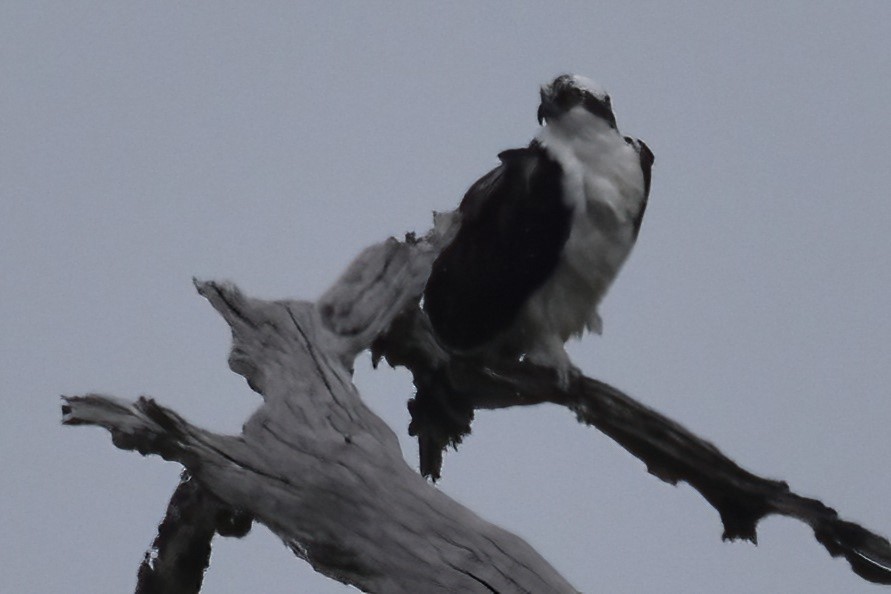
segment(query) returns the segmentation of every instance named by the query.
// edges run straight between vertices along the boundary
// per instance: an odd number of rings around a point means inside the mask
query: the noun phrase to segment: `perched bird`
[[[424,308],[439,342],[449,351],[495,357],[525,358],[535,364],[553,367],[564,388],[575,370],[564,348],[565,341],[588,330],[600,334],[602,326],[597,307],[629,254],[637,238],[649,194],[653,154],[643,142],[619,133],[609,95],[592,81],[582,76],[564,74],[541,88],[538,120],[543,126],[528,147],[503,151],[499,156],[502,163],[471,186],[460,205],[461,225],[454,239],[436,259],[424,293]]]

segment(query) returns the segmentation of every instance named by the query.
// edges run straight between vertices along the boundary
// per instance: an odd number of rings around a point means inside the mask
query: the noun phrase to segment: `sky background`
[[[389,236],[429,229],[431,211],[452,209],[472,182],[496,164],[499,150],[525,145],[535,133],[538,85],[567,70],[590,76],[610,90],[621,131],[645,139],[656,155],[650,203],[636,249],[602,306],[605,334],[571,344],[571,356],[588,375],[608,381],[715,443],[750,471],[787,480],[796,492],[821,499],[848,518],[891,537],[891,398],[891,313],[891,199],[891,2],[683,2],[564,3],[52,2],[0,2],[0,473],[0,591],[12,593],[132,592],[137,568],[177,482],[179,466],[115,449],[104,429],[61,427],[59,395],[100,391],[128,398],[148,394],[202,427],[234,434],[261,400],[226,366],[230,331],[191,285],[191,277],[234,280],[251,297],[315,299],[362,248]],[[486,518],[521,535],[584,592],[877,592],[817,544],[806,525],[771,517],[760,524],[760,544],[722,543],[719,515],[689,486],[672,487],[647,474],[642,463],[562,408],[542,407],[479,414],[466,444],[446,457],[440,488]],[[312,572],[261,525],[243,540],[217,540],[203,591],[211,594],[355,591]],[[368,403],[395,428],[408,463],[416,467],[416,445],[406,435],[411,382],[405,371],[371,370],[367,354],[357,364],[356,381]]]

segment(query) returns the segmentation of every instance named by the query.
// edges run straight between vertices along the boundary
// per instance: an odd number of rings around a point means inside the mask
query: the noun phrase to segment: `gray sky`
[[[536,131],[537,85],[566,70],[588,75],[609,88],[622,132],[646,139],[656,155],[651,201],[636,250],[602,307],[605,334],[571,345],[571,356],[588,374],[609,381],[713,441],[746,469],[788,481],[801,494],[818,497],[849,518],[890,536],[891,316],[887,310],[891,291],[891,167],[891,5],[887,2],[633,3],[610,9],[591,3],[302,3],[7,2],[0,4],[0,396],[5,411],[0,420],[0,592],[127,592],[177,479],[179,466],[116,450],[104,430],[60,427],[59,395],[102,391],[129,398],[147,393],[201,426],[236,433],[259,400],[226,365],[229,330],[192,288],[191,277],[233,280],[252,296],[316,298],[362,247],[391,235],[428,229],[432,209],[452,209],[471,182],[495,164],[498,151],[526,144]],[[441,488],[485,517],[523,536],[583,592],[875,592],[840,560],[831,560],[804,525],[771,517],[761,524],[760,545],[722,543],[718,514],[688,486],[673,488],[648,475],[641,463],[563,409],[541,408],[480,414],[464,446],[446,457]],[[216,541],[206,593],[337,593],[351,590],[315,573],[259,525],[242,541]],[[405,371],[370,371],[367,356],[358,365],[356,381],[368,401],[399,432],[408,463],[416,466],[416,446],[405,435],[411,384]]]

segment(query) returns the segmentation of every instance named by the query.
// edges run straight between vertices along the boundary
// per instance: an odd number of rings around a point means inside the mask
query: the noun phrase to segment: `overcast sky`
[[[191,278],[231,279],[251,296],[316,298],[362,248],[387,236],[428,229],[431,211],[452,209],[472,182],[496,163],[499,150],[524,145],[535,134],[538,85],[567,70],[590,76],[609,89],[622,133],[642,137],[657,154],[650,203],[636,249],[603,305],[604,334],[571,345],[573,360],[588,374],[614,384],[709,439],[748,470],[788,481],[798,493],[819,498],[846,517],[891,536],[891,398],[891,265],[891,112],[891,2],[622,2],[609,9],[595,3],[369,3],[50,2],[9,0],[0,4],[0,392],[0,591],[12,593],[132,592],[138,565],[177,482],[178,465],[114,449],[105,430],[61,427],[59,395],[101,391],[130,399],[146,393],[203,427],[234,434],[260,400],[226,365],[229,330],[192,287]],[[760,525],[760,544],[722,543],[719,516],[693,489],[661,483],[623,449],[556,406],[479,414],[471,437],[445,460],[442,489],[486,518],[521,535],[584,592],[876,592],[818,545],[805,525],[771,517]],[[340,593],[352,590],[316,574],[260,525],[244,540],[216,540],[205,593]],[[367,355],[359,361],[355,380],[367,401],[398,431],[407,461],[416,467],[416,446],[405,433],[411,384],[405,371],[370,370]]]

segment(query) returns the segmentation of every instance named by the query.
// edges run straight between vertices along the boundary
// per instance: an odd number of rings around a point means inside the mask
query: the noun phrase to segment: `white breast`
[[[521,317],[525,335],[536,341],[553,342],[559,338],[561,346],[571,336],[580,334],[586,329],[599,333],[602,329],[597,307],[630,252],[634,242],[634,221],[644,200],[644,182],[638,154],[615,129],[610,128],[606,123],[582,110],[573,110],[542,130],[538,139],[561,165],[564,172],[564,198],[573,209],[572,227],[557,269],[550,279],[527,302]]]

